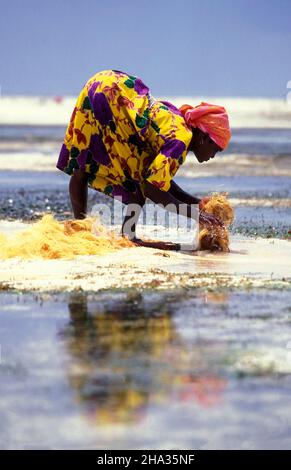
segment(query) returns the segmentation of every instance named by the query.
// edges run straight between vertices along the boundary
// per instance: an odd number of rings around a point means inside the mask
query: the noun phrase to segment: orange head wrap
[[[224,107],[204,102],[200,102],[202,103],[194,107],[186,104],[181,106],[179,109],[185,120],[188,126],[198,128],[202,131],[208,134],[211,139],[220,147],[225,150],[229,142],[231,135],[228,116]]]

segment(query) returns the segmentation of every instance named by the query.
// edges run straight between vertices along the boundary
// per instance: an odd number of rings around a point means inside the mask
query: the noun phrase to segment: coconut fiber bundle
[[[200,209],[207,213],[212,214],[220,220],[224,225],[224,227],[204,225],[200,222],[199,241],[199,250],[205,250],[229,252],[229,236],[228,227],[233,222],[234,216],[234,212],[232,207],[227,199],[227,193],[214,193],[209,197],[203,198],[200,204]]]

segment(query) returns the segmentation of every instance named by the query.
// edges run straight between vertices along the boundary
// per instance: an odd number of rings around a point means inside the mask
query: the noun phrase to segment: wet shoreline
[[[291,424],[286,411],[290,406],[291,367],[289,350],[291,337],[290,308],[291,292],[284,292],[278,297],[277,292],[261,290],[224,292],[199,292],[171,291],[142,293],[134,289],[128,292],[78,293],[55,295],[40,294],[1,294],[1,333],[2,358],[0,367],[2,423],[0,427],[1,449],[72,449],[97,448],[110,449],[135,448],[216,449],[289,448]]]
[[[0,272],[0,349],[1,410],[0,445],[2,449],[239,449],[289,449],[291,444],[291,422],[289,418],[291,377],[291,285],[288,264],[291,217],[290,131],[235,130],[234,144],[225,158],[207,165],[194,165],[192,159],[182,169],[176,181],[192,194],[203,196],[213,191],[228,191],[237,216],[231,230],[232,252],[228,254],[199,254],[171,253],[135,248],[101,258],[95,256],[69,260],[2,260]],[[5,156],[6,164],[0,171],[0,227],[11,232],[51,211],[60,221],[72,217],[68,191],[69,177],[53,169],[62,128],[23,128],[16,142],[14,126],[0,142],[0,169]],[[112,199],[89,190],[89,207],[101,202],[112,208]],[[38,171],[33,171],[33,165],[39,161]],[[28,163],[24,170],[22,164],[25,157]]]
[[[189,192],[202,197],[212,191],[222,192],[228,190],[230,200],[234,203],[235,213],[235,221],[231,229],[231,233],[253,236],[259,236],[267,238],[290,238],[289,232],[291,225],[291,200],[290,196],[291,178],[287,177],[256,177],[254,183],[250,178],[244,177],[234,179],[230,177],[214,177],[200,178],[196,181],[189,178],[176,178],[177,182]],[[44,213],[53,213],[58,219],[63,220],[72,217],[68,191],[68,184],[69,178],[65,175],[56,174],[54,178],[49,174],[38,175],[34,173],[23,175],[12,171],[9,175],[2,175],[2,182],[0,192],[0,220],[12,221],[17,220],[27,222],[40,219]],[[88,205],[89,209],[95,204],[103,203],[112,209],[113,203],[112,199],[90,189]],[[259,189],[251,190],[252,186]],[[261,189],[257,186],[261,184]]]

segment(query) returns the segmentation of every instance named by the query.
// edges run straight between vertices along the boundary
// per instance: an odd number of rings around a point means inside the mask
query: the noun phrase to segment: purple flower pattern
[[[128,203],[134,199],[140,202],[144,201],[143,186],[145,178],[162,190],[168,191],[170,182],[186,155],[188,145],[192,137],[192,133],[185,125],[185,121],[178,109],[170,103],[165,101],[156,101],[153,110],[149,103],[149,89],[140,78],[132,76],[120,71],[109,70],[98,73],[87,82],[79,96],[66,133],[57,164],[58,168],[70,175],[78,168],[89,173],[88,185],[113,197],[122,196],[123,202]],[[169,118],[165,119],[165,113],[169,113]],[[89,101],[88,105],[83,105]]]

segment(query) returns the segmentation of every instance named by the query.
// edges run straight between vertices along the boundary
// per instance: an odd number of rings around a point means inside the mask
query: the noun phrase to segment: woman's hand
[[[202,210],[203,210],[206,204],[210,201],[211,197],[210,196],[206,196],[202,198],[199,203],[199,209]]]
[[[152,240],[147,241],[137,238],[132,239],[132,240],[136,245],[144,247],[153,248],[163,250],[175,251],[179,251],[181,248],[180,244],[176,243],[167,242],[159,241],[150,241]]]
[[[223,223],[216,217],[212,214],[207,213],[201,210],[200,209],[199,218],[199,223],[206,226],[212,226],[217,227],[217,226],[221,227],[225,227]]]

